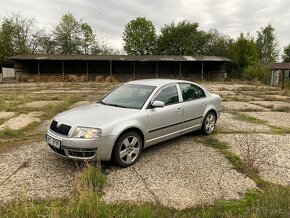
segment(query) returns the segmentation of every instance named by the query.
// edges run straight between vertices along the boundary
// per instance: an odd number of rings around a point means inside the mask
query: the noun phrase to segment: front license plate
[[[57,147],[55,148],[60,148],[61,141],[60,143],[60,141],[56,139],[51,137],[52,136],[47,135],[47,143],[51,145],[52,146]]]

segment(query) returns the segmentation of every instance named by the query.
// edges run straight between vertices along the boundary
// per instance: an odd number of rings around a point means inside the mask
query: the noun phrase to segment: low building
[[[36,78],[41,81],[45,81],[47,78],[57,76],[59,80],[68,81],[71,74],[86,80],[87,81],[94,81],[97,76],[113,76],[120,81],[125,81],[133,79],[154,78],[182,78],[188,80],[198,81],[203,80],[223,80],[226,75],[226,69],[227,65],[230,61],[230,59],[221,57],[211,56],[166,56],[162,55],[158,56],[138,56],[116,55],[16,55],[6,59],[6,61],[13,62],[13,67],[15,70],[15,76],[17,81],[29,77]]]

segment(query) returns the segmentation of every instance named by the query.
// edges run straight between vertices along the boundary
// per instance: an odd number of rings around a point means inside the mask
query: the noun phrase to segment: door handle
[[[178,108],[177,111],[177,112],[181,112],[183,109],[182,108]]]

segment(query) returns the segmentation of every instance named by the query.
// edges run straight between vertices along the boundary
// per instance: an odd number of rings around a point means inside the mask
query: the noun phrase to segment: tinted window
[[[166,105],[174,104],[179,102],[178,94],[176,86],[174,85],[175,86],[170,86],[166,88],[163,89],[158,95],[155,99],[155,100],[164,102],[165,106]]]
[[[203,90],[199,87],[192,84],[188,84],[184,83],[185,84],[179,84],[182,93],[183,99],[183,101],[190,101],[196,99],[202,98],[205,97],[205,94]]]

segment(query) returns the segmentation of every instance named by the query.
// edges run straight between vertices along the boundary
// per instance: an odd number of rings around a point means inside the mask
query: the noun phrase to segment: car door
[[[183,121],[182,127],[183,133],[185,132],[189,132],[193,130],[198,129],[201,127],[203,121],[203,117],[204,111],[206,108],[207,103],[206,100],[206,96],[203,90],[199,87],[193,84],[189,83],[178,83],[181,92],[182,98],[182,103],[180,103],[180,105],[183,111],[183,117],[182,121]]]
[[[180,107],[179,100],[180,102],[181,98],[178,92],[177,85],[173,84],[174,85],[169,85],[164,87],[159,90],[151,102],[156,101],[160,101],[164,102],[165,106],[161,108],[150,108],[150,105],[147,110],[148,118],[148,126],[149,124],[148,133],[148,139],[147,144],[148,146],[174,137],[178,136],[180,131],[182,127],[182,110]]]

